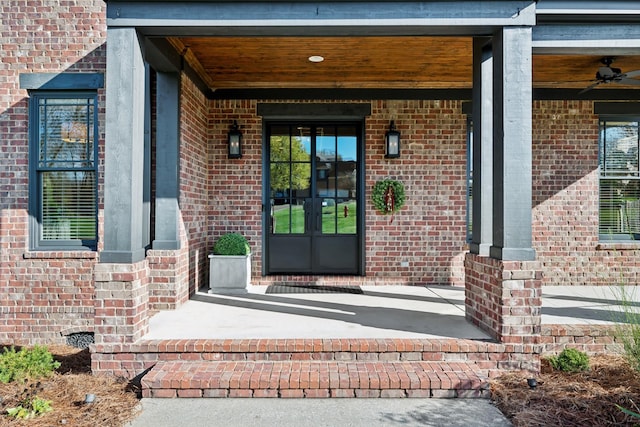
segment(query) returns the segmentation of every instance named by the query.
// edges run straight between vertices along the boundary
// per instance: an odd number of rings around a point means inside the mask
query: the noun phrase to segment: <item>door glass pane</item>
[[[302,127],[274,126],[271,128],[270,145],[270,174],[269,178],[270,186],[271,218],[271,232],[275,234],[301,234],[305,232],[305,199],[310,196],[311,180],[310,129]]]
[[[270,166],[270,197],[274,205],[278,205],[289,204],[290,196],[290,163],[272,163]]]
[[[338,128],[337,151],[337,160],[346,161],[351,161],[355,162],[357,158],[357,139],[355,126],[343,126]]]
[[[355,198],[357,171],[357,166],[355,161],[353,162],[336,162],[337,176],[337,182],[336,197],[339,199]]]
[[[272,205],[271,214],[271,228],[273,234],[289,234],[291,231],[291,206],[288,204],[284,205]]]
[[[286,162],[290,161],[291,155],[289,127],[287,126],[275,126],[271,128],[270,147],[270,158],[271,162]]]
[[[331,198],[322,199],[322,212],[321,216],[322,228],[322,234],[335,234],[336,230],[336,206],[335,199]]]
[[[355,199],[347,199],[338,204],[337,213],[337,234],[356,234],[357,205]]]
[[[292,149],[291,147],[292,154],[291,161],[310,162],[311,158],[311,128],[307,126],[297,126],[294,130],[295,133],[292,136]]]
[[[328,127],[317,127],[316,130],[317,133],[316,138],[316,156],[318,160],[325,161],[335,161],[336,157],[336,141],[335,128],[326,126]]]
[[[316,191],[318,196],[323,197],[335,197],[335,186],[336,182],[335,175],[335,168],[334,170],[335,163],[330,161],[322,161],[318,160],[316,163]]]
[[[291,234],[303,234],[305,231],[305,199],[296,198],[291,206]]]

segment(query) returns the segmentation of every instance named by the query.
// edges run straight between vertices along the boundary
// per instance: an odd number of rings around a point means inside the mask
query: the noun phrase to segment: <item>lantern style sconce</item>
[[[385,158],[400,158],[400,134],[395,128],[395,124],[393,120],[390,123],[389,129],[386,133],[385,140]]]
[[[230,129],[228,133],[228,159],[242,158],[242,134],[239,129],[236,119],[234,122]]]

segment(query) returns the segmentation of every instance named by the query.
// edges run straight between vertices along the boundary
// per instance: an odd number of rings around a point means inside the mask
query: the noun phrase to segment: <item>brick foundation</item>
[[[149,315],[149,275],[148,262],[145,260],[134,264],[120,264],[100,263],[96,264],[94,276],[95,290],[95,340],[96,344],[115,343],[133,343],[142,337],[148,331]]]
[[[502,343],[523,347],[531,351],[539,344],[541,321],[541,273],[536,262],[504,261],[468,253],[465,260],[466,274],[465,299],[466,318]]]
[[[506,369],[537,371],[539,367],[538,354],[522,352],[525,348],[512,345],[461,339],[226,339],[194,340],[156,340],[133,343],[96,344],[92,348],[92,369],[95,374],[110,374],[130,378],[142,373],[159,362],[176,361],[228,361],[331,361],[354,362],[438,362],[453,363],[458,362],[473,363],[478,370],[488,377],[494,376]]]
[[[176,309],[189,299],[188,251],[184,249],[179,250],[150,250],[147,254],[147,259],[149,266],[149,310],[154,311]]]
[[[603,354],[621,354],[623,348],[620,340],[617,336],[619,327],[615,325],[542,325],[541,330],[541,350],[543,355],[555,355],[561,352],[564,348],[569,347],[583,351],[590,355]]]

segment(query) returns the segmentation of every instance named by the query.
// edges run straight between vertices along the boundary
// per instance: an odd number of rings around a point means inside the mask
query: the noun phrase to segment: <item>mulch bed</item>
[[[530,389],[527,384],[527,374],[507,374],[496,379],[491,384],[492,398],[496,406],[510,419],[514,426],[632,426],[640,424],[640,419],[624,414],[615,404],[640,413],[640,374],[632,369],[622,356],[595,356],[590,359],[590,371],[578,373],[566,373],[553,370],[547,361],[543,360],[541,373],[537,378],[538,386],[534,389]]]
[[[5,384],[0,383],[0,426],[29,426],[33,427],[56,426],[93,427],[97,426],[112,427],[120,427],[136,416],[139,410],[139,401],[137,397],[137,390],[125,381],[107,377],[96,377],[91,374],[89,349],[82,350],[67,346],[48,346],[55,359],[61,362],[61,366],[52,377],[38,381],[20,382]],[[16,420],[6,415],[6,409],[17,406],[26,391],[33,388],[38,389],[37,396],[51,401],[52,411],[39,417],[26,420]],[[85,394],[93,394],[97,397],[92,404],[84,404]]]

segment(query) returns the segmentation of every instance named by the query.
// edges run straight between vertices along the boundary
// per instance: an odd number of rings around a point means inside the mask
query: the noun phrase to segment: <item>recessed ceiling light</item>
[[[317,55],[313,55],[308,58],[309,61],[312,62],[317,63],[322,62],[324,61],[324,57]]]

